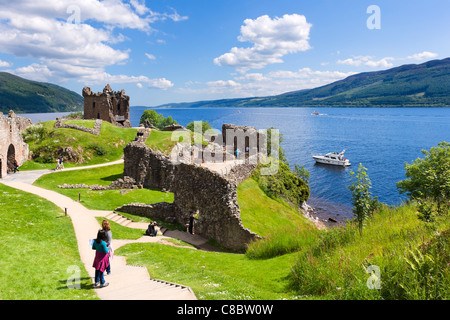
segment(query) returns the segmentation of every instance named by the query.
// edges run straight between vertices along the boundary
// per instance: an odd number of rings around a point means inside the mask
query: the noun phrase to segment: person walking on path
[[[112,240],[112,234],[110,224],[107,220],[103,220],[102,223],[102,230],[104,230],[106,235],[106,240],[107,246],[109,249],[109,259],[111,260],[113,255]],[[109,260],[109,264],[106,270],[108,276],[111,272],[111,264]]]
[[[17,171],[21,171],[18,169],[19,166],[16,160],[14,160],[14,173],[19,172]]]
[[[99,230],[97,235],[97,239],[93,242],[92,249],[97,251],[94,259],[93,266],[95,269],[95,280],[94,287],[101,287],[99,288],[105,287],[109,285],[109,283],[105,282],[104,276],[104,272],[109,264],[109,249],[106,243],[107,238],[105,230]]]
[[[59,158],[59,167],[60,169],[64,169],[63,157],[61,155]]]

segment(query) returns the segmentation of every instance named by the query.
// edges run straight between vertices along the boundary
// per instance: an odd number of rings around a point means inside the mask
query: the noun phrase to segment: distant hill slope
[[[5,72],[0,72],[0,112],[6,113],[12,110],[16,113],[36,113],[59,112],[64,112],[81,111],[83,107],[83,97],[75,92],[53,84],[28,80]]]
[[[242,108],[249,107],[450,107],[450,57],[442,60],[435,60],[420,64],[405,65],[382,71],[369,72],[357,74],[324,86],[312,89],[290,92],[275,96],[255,98],[235,99],[228,99],[187,103],[167,104],[163,107],[238,107]]]

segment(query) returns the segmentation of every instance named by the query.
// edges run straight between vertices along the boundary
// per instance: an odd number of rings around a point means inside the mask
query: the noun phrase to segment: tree
[[[356,173],[352,171],[350,172],[351,176],[351,183],[348,187],[352,193],[353,207],[353,212],[355,216],[355,219],[358,224],[359,230],[361,237],[364,224],[369,217],[371,217],[376,208],[378,202],[377,198],[373,198],[370,189],[372,188],[370,179],[367,173],[367,169],[360,163],[358,169]]]
[[[161,129],[166,126],[178,123],[170,116],[166,118],[161,114],[158,113],[154,110],[145,110],[142,115],[140,119],[140,124],[144,123],[147,120],[154,126],[159,129]]]
[[[276,153],[276,150],[272,150],[272,138],[274,139],[278,139],[277,143],[278,147],[278,156],[279,160],[283,162],[288,164],[287,159],[285,155],[284,149],[281,146],[281,145],[283,141],[283,134],[279,133],[273,137],[272,136],[272,130],[274,130],[274,134],[276,129],[275,127],[271,127],[267,129],[267,134],[266,132],[267,138],[267,156],[274,156],[272,155]]]
[[[423,158],[418,158],[411,164],[405,163],[406,177],[408,178],[397,183],[397,187],[401,194],[407,194],[411,199],[415,199],[422,202],[428,199],[434,202],[437,207],[437,214],[441,215],[444,211],[445,206],[448,210],[448,203],[450,200],[450,143],[443,141],[436,147],[432,147],[430,151],[422,150],[422,153],[426,156]]]
[[[307,185],[309,182],[310,174],[308,170],[304,168],[303,164],[301,167],[299,165],[295,164],[295,168],[294,171],[300,179],[301,178]]]
[[[202,127],[202,134],[203,134],[208,130],[213,129],[209,122],[207,121],[201,121]],[[187,124],[186,128],[194,132],[195,125],[194,121]]]

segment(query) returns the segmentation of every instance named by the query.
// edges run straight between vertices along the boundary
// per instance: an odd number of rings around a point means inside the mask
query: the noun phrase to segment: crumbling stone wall
[[[30,119],[16,116],[14,112],[11,111],[7,117],[0,112],[0,178],[4,177],[13,170],[13,163],[15,159],[19,166],[28,160],[29,152],[29,147],[23,140],[21,132],[33,124]]]
[[[212,238],[225,247],[237,250],[245,249],[246,244],[260,237],[243,226],[237,201],[236,179],[228,179],[218,173],[196,165],[181,163],[175,164],[159,152],[155,152],[140,142],[132,142],[124,148],[124,175],[133,178],[137,184],[147,188],[157,188],[166,190],[174,193],[174,201],[172,205],[166,204],[163,211],[166,219],[174,219],[183,225],[188,222],[190,213],[198,213],[198,219],[194,232],[208,239]],[[130,204],[116,209],[118,211],[144,215],[155,218],[161,219],[160,205],[144,205]]]
[[[133,142],[124,147],[124,177],[130,177],[134,179],[137,185],[147,188],[154,188],[164,190],[172,190],[175,177],[175,166],[168,158],[158,151],[153,151],[148,147],[142,143],[138,142]]]
[[[56,122],[55,123],[54,128],[65,128],[79,130],[85,132],[87,132],[94,135],[100,135],[102,123],[102,119],[96,119],[94,126],[94,128],[87,128],[85,127],[72,124],[65,124],[64,122],[65,120],[60,118],[56,118]]]
[[[240,154],[249,157],[254,156],[260,153],[264,153],[266,149],[267,138],[265,133],[253,127],[249,126],[240,126],[232,124],[222,124],[222,134],[221,138],[227,150],[227,154],[234,154],[237,148],[239,150]]]
[[[83,87],[82,94],[84,98],[84,119],[100,119],[111,123],[117,126],[125,127],[129,128],[131,125],[129,118],[129,96],[125,95],[125,90],[117,91],[113,91],[108,84],[103,90],[103,92],[93,93],[89,87]]]

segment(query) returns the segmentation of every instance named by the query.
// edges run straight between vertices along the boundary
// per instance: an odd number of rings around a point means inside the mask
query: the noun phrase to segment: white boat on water
[[[341,153],[331,152],[333,153],[328,153],[324,156],[320,155],[313,155],[313,157],[317,163],[328,164],[332,165],[345,166],[349,166],[351,165],[348,159],[344,158],[345,149]]]

